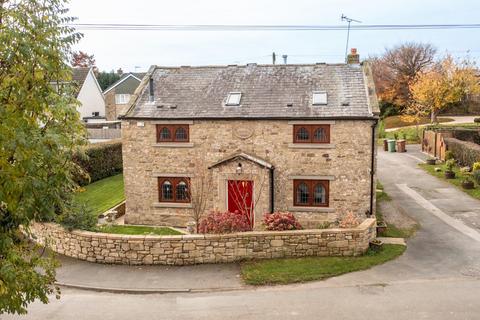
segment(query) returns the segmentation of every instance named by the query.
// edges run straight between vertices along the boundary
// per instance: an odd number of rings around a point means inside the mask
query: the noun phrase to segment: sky
[[[434,24],[479,23],[480,1],[476,0],[285,0],[137,0],[70,0],[70,15],[78,18],[77,23],[175,24],[296,25],[341,25],[340,17],[342,13],[365,24]],[[132,31],[80,30],[85,36],[74,48],[95,55],[97,67],[101,70],[146,71],[152,65],[166,66],[243,64],[250,63],[271,63],[272,52],[276,52],[277,56],[288,55],[288,63],[344,62],[346,31]],[[356,48],[362,58],[381,54],[387,48],[409,41],[432,43],[437,49],[440,56],[448,52],[459,58],[468,56],[480,63],[480,29],[441,30],[351,31],[349,47]]]

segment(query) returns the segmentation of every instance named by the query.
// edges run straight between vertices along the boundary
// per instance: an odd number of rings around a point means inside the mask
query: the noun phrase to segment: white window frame
[[[230,92],[227,97],[227,99],[225,105],[228,106],[239,106],[241,101],[242,95],[242,93],[240,92]],[[236,96],[238,96],[238,99],[233,98]],[[236,100],[232,101],[231,100],[232,98]]]
[[[316,106],[323,105],[327,105],[328,103],[328,96],[326,91],[313,91],[312,96],[312,105]],[[316,96],[318,97],[316,100]]]
[[[131,95],[129,94],[115,94],[115,104],[127,104],[129,102]]]

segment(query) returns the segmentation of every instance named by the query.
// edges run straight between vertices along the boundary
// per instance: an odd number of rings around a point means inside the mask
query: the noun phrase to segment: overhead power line
[[[348,30],[348,26],[342,25],[165,25],[151,24],[95,23],[78,23],[68,25],[80,30],[141,30],[164,31],[323,31]],[[391,25],[360,25],[350,26],[350,30],[359,30],[363,31],[368,30],[427,30],[462,29],[480,29],[480,24],[393,24]]]

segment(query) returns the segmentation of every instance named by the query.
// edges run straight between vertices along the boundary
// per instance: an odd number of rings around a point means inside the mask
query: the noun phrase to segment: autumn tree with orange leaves
[[[473,95],[480,94],[480,89],[479,78],[477,77],[475,65],[469,60],[456,61],[448,54],[445,58],[418,74],[415,80],[409,86],[413,102],[407,107],[406,112],[417,117],[431,116],[431,123],[436,123],[438,114],[447,107],[454,104],[465,102]]]

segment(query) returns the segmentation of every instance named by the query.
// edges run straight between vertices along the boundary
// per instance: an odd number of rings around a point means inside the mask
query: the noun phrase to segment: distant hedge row
[[[472,142],[464,141],[454,138],[445,138],[445,140],[448,150],[453,152],[455,158],[461,165],[468,166],[472,166],[474,162],[480,161],[480,145],[476,144]]]
[[[111,140],[111,141],[93,144],[90,144],[85,150],[85,156],[79,155],[75,156],[75,162],[88,173],[89,177],[76,176],[76,180],[79,185],[86,185],[90,183],[122,172],[123,168],[122,153],[122,145],[121,140]]]

